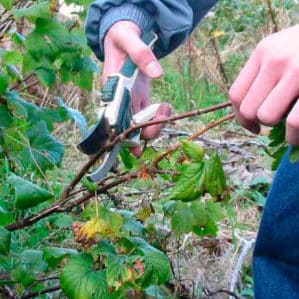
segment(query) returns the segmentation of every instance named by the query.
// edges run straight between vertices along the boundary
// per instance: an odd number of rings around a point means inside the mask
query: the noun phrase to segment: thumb
[[[160,77],[163,73],[162,68],[154,54],[148,45],[145,44],[141,39],[139,35],[141,31],[134,30],[134,27],[130,27],[126,29],[125,35],[123,32],[124,28],[119,30],[113,34],[113,38],[116,45],[128,55],[141,71],[141,72],[151,78],[156,78]]]

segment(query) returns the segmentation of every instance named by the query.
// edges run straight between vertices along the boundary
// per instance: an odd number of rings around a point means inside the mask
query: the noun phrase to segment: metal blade
[[[96,154],[105,144],[109,137],[109,126],[105,117],[105,111],[103,110],[101,114],[99,116],[99,120],[95,127],[89,132],[88,136],[83,139],[78,145],[77,148],[82,152],[85,154],[90,155]]]
[[[94,172],[88,175],[87,177],[90,181],[97,182],[103,179],[111,169],[115,163],[116,161],[121,148],[121,143],[119,143],[115,145],[112,151],[106,154],[102,163],[100,167]]]

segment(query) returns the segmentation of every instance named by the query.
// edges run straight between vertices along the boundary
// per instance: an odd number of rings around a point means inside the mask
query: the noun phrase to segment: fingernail
[[[146,70],[147,75],[153,78],[156,78],[161,76],[163,72],[162,68],[158,62],[154,61],[153,61],[147,65]]]

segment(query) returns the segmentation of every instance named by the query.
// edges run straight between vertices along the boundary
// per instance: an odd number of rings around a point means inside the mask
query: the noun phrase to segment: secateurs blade
[[[135,115],[132,115],[131,104],[131,91],[135,83],[139,70],[130,58],[127,59],[120,72],[109,76],[103,88],[102,95],[102,104],[98,112],[98,121],[96,125],[78,145],[78,149],[85,154],[89,155],[93,155],[99,152],[104,146],[109,139],[111,135],[119,135],[127,129],[134,123],[138,123],[152,119],[155,115],[159,105],[152,105],[141,111]],[[117,143],[112,150],[104,155],[102,164],[96,171],[87,177],[92,181],[99,181],[107,174],[114,164],[121,148],[121,144]],[[157,35],[152,32],[145,32],[140,39],[151,48],[157,39]],[[129,146],[137,146],[140,142],[140,130],[132,133],[125,142]]]

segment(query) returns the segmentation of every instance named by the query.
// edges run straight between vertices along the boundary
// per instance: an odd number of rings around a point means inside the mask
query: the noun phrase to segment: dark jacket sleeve
[[[184,41],[200,20],[218,0],[124,0],[96,0],[90,6],[85,25],[85,30],[88,43],[98,58],[104,60],[103,45],[103,40],[107,32],[112,25],[118,21],[127,20],[134,22],[141,28],[141,31],[152,29],[158,34],[159,38],[155,48],[155,53],[159,59],[166,55],[178,47]]]

